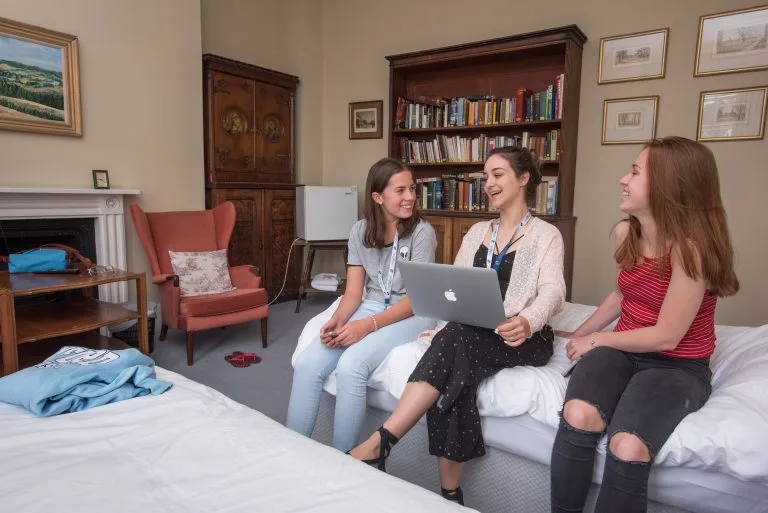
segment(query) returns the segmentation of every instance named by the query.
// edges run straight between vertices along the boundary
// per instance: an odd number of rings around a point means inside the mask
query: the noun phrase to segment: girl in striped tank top
[[[647,482],[654,457],[683,418],[702,407],[711,392],[709,360],[715,345],[714,315],[717,298],[736,294],[739,284],[733,268],[733,251],[720,192],[718,173],[713,153],[701,144],[679,137],[669,137],[648,142],[635,160],[630,172],[619,181],[622,188],[620,208],[628,217],[613,228],[618,288],[609,294],[594,313],[575,332],[568,334],[567,355],[576,364],[568,385],[560,426],[554,443],[551,462],[552,512],[582,512],[592,480],[595,450],[599,440],[606,431],[610,442],[595,513],[647,511]],[[618,318],[613,332],[601,331]]]

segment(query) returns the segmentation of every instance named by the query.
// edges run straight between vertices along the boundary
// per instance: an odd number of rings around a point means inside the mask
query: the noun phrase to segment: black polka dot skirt
[[[441,392],[439,398],[427,413],[430,454],[454,461],[461,462],[484,455],[485,449],[476,401],[479,383],[504,369],[520,365],[531,366],[544,366],[552,356],[554,335],[551,327],[546,326],[516,348],[507,346],[493,330],[456,323],[449,323],[435,335],[430,346],[409,378],[409,382],[418,381],[427,382]]]

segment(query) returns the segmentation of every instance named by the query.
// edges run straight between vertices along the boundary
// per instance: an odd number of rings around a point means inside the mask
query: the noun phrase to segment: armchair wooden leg
[[[268,318],[266,317],[261,319],[261,327],[262,345],[265,349],[268,345],[267,336]]]
[[[186,342],[187,358],[187,362],[188,366],[193,366],[193,345],[194,347],[193,332],[191,331],[186,331]]]
[[[162,324],[161,329],[159,336],[159,340],[161,341],[165,341],[166,339],[168,328],[167,324]]]

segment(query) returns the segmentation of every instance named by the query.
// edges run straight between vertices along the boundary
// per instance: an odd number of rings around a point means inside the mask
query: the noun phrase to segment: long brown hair
[[[371,166],[367,177],[364,204],[364,216],[366,220],[366,228],[363,242],[365,247],[372,248],[383,248],[386,244],[385,236],[387,226],[383,206],[376,203],[372,197],[373,193],[383,193],[393,175],[404,171],[413,172],[406,164],[399,160],[392,158],[382,158]],[[404,237],[410,235],[423,218],[416,201],[410,218],[404,219],[399,219],[397,225],[399,236]]]
[[[716,161],[710,149],[701,144],[682,137],[674,136],[651,140],[644,147],[648,152],[647,166],[650,210],[657,227],[657,240],[649,242],[655,247],[655,255],[666,255],[668,241],[679,249],[684,272],[692,279],[704,278],[711,293],[721,297],[733,295],[739,290],[739,282],[734,271],[734,255],[727,223],[727,218],[720,194],[720,187]],[[625,238],[615,251],[614,258],[621,268],[626,270],[632,267],[642,256],[640,245],[641,225],[636,217],[629,215],[630,228]],[[659,258],[659,272],[663,275],[666,270],[666,258]]]

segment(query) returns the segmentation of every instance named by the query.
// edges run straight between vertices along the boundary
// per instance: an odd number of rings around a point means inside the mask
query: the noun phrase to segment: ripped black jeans
[[[650,463],[622,461],[609,452],[606,458],[603,479],[594,513],[644,513],[647,508],[647,484],[652,460],[683,418],[703,406],[711,393],[709,359],[685,359],[668,357],[657,353],[627,353],[612,348],[598,347],[586,353],[575,368],[568,384],[565,401],[580,399],[596,407],[606,424],[609,439],[617,433],[632,433],[647,445],[651,458]],[[553,513],[579,512],[583,510],[592,479],[596,446],[604,433],[582,431],[571,426],[562,418],[555,440],[551,460],[551,500]]]

